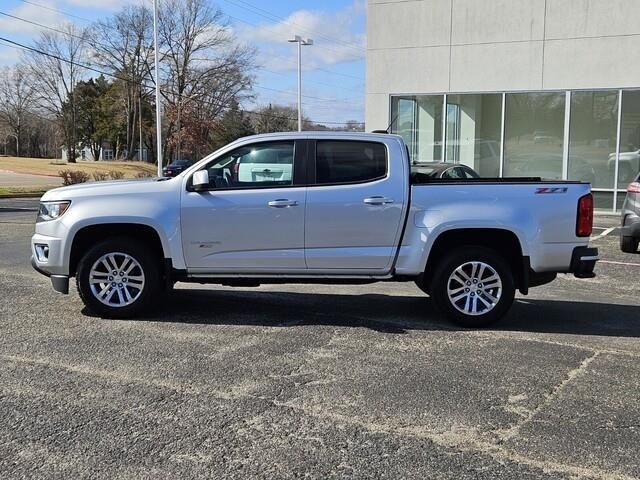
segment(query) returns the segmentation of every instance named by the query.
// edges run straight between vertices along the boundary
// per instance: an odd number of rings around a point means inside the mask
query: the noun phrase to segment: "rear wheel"
[[[461,326],[476,328],[485,327],[500,319],[512,305],[515,295],[515,287],[512,270],[502,256],[488,248],[476,246],[459,247],[447,255],[437,266],[432,279],[430,289],[435,306],[448,318]]]
[[[621,250],[626,253],[637,253],[638,248],[640,241],[640,239],[635,238],[631,236],[621,236],[620,241]]]
[[[80,261],[76,278],[78,291],[83,301],[89,310],[101,316],[111,318],[123,318],[132,317],[146,309],[155,295],[159,292],[161,284],[160,272],[157,258],[140,243],[129,239],[117,238],[103,241],[89,250]]]

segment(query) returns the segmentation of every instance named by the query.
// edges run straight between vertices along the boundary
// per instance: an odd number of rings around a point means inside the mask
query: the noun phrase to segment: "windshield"
[[[187,166],[191,163],[187,160],[175,160],[168,166],[173,167],[180,167]]]

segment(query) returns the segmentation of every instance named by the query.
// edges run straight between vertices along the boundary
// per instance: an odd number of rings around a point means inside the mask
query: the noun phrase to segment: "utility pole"
[[[138,161],[147,161],[147,158],[145,154],[143,160],[143,144],[142,121],[142,80],[140,80],[139,91],[139,104],[138,108],[139,112],[139,150]]]
[[[163,164],[161,129],[160,97],[159,74],[159,56],[158,33],[158,0],[153,0],[154,12],[154,20],[153,24],[154,32],[154,61],[155,65],[154,72],[155,89],[156,109],[156,117],[157,157],[157,173],[159,178],[163,176],[162,168]]]
[[[309,38],[310,39],[303,39],[300,35],[295,35],[293,39],[287,40],[291,43],[297,43],[298,45],[297,69],[298,79],[297,95],[298,111],[298,131],[301,132],[302,130],[302,69],[301,63],[302,59],[301,49],[302,51],[302,46],[309,46],[313,45],[313,40]]]

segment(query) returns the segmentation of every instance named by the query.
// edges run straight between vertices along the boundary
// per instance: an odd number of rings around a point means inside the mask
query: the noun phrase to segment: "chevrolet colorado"
[[[588,247],[593,217],[593,201],[588,183],[520,178],[436,179],[413,170],[402,137],[386,134],[304,132],[272,134],[242,138],[209,155],[174,178],[89,183],[49,190],[42,198],[32,241],[33,268],[50,277],[54,290],[68,294],[70,277],[75,277],[80,296],[90,310],[106,317],[129,318],[141,312],[176,282],[215,283],[234,286],[255,286],[266,283],[328,283],[359,284],[386,281],[413,281],[431,297],[436,307],[448,318],[467,327],[485,327],[503,316],[512,305],[516,289],[525,295],[529,288],[552,281],[558,273],[572,273],[580,278],[592,277],[598,251]]]

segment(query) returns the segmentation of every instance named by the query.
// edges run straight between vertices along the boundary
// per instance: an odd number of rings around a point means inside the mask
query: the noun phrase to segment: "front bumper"
[[[595,277],[594,269],[596,263],[599,259],[598,249],[589,247],[576,247],[573,251],[569,273],[573,273],[576,278],[591,278]]]
[[[65,275],[52,274],[43,269],[39,267],[34,256],[31,256],[31,264],[34,269],[39,273],[50,278],[52,285],[53,289],[57,292],[64,294],[69,294],[69,277]]]
[[[68,294],[69,288],[69,277],[68,272],[64,258],[64,247],[62,239],[55,236],[44,235],[40,233],[37,233],[32,236],[31,243],[31,248],[32,252],[31,263],[34,269],[40,273],[50,278],[54,290],[60,293]]]

